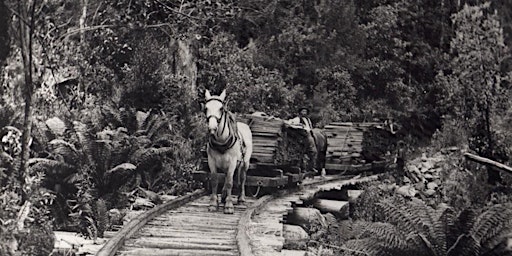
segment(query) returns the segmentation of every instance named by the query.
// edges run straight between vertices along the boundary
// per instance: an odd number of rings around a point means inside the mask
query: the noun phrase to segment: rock
[[[435,190],[431,189],[427,189],[424,193],[428,196],[432,196],[437,192]]]
[[[54,117],[49,119],[45,122],[48,127],[54,134],[59,136],[63,136],[66,129],[66,125],[65,124],[62,120],[57,117]]]
[[[414,197],[416,195],[417,191],[413,186],[409,185],[399,187],[396,191],[396,193],[398,193],[402,195],[410,197]]]
[[[283,236],[285,240],[284,243],[283,247],[285,248],[294,249],[306,249],[307,245],[307,243],[309,240],[309,236],[307,232],[301,227],[296,225],[289,225],[285,224],[284,226],[283,224]]]
[[[424,190],[425,187],[424,184],[425,183],[419,182],[417,183],[416,183],[413,185],[415,189],[420,190]]]
[[[295,207],[293,212],[288,215],[286,219],[288,224],[298,225],[302,227],[307,229],[313,225],[318,225],[323,227],[327,227],[327,223],[325,218],[318,209],[313,208],[299,207]]]
[[[433,180],[434,178],[435,177],[431,174],[427,173],[423,175],[424,178],[428,180]]]
[[[347,190],[348,201],[355,201],[363,192],[363,190],[349,190],[351,189]]]
[[[429,171],[427,170],[433,169],[434,165],[431,161],[426,161],[422,163],[420,167],[421,172],[424,172],[422,173]]]
[[[427,187],[428,189],[435,190],[438,186],[439,185],[434,182],[429,182],[427,185]]]
[[[411,183],[411,181],[408,177],[404,177],[403,180],[404,183],[409,184]]]

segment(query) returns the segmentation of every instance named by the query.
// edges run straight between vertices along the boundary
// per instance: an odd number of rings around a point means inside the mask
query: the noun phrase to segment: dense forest
[[[49,232],[56,229],[75,230],[91,237],[100,236],[105,229],[109,209],[129,206],[133,191],[150,191],[178,195],[197,187],[190,173],[197,168],[200,151],[206,134],[204,116],[199,107],[206,88],[218,93],[227,88],[230,110],[237,113],[260,111],[282,118],[294,116],[298,106],[310,105],[315,126],[321,127],[333,121],[351,121],[394,120],[399,129],[398,134],[412,152],[421,147],[445,148],[451,146],[466,147],[482,156],[507,164],[512,162],[512,59],[509,45],[512,40],[512,2],[505,0],[365,0],[252,0],[186,0],[98,1],[31,0],[23,1],[0,0],[0,123],[2,143],[0,162],[0,255],[48,255],[53,245]]]

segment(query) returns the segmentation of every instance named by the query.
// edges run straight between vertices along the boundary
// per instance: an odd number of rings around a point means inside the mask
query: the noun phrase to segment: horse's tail
[[[237,166],[235,170],[236,180],[237,184],[236,182],[237,187],[240,187],[241,183],[241,176],[243,168],[245,168],[245,162],[243,161],[238,161]]]

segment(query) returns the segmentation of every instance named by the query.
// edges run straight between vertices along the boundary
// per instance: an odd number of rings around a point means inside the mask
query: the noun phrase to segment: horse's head
[[[208,126],[209,131],[213,136],[217,130],[220,122],[222,118],[225,113],[224,107],[224,103],[226,96],[226,92],[227,91],[223,90],[220,96],[212,96],[209,90],[206,90],[205,95],[205,110]]]

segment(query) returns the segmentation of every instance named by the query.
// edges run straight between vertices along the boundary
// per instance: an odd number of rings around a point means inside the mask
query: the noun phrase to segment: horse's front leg
[[[218,185],[217,170],[216,166],[209,161],[208,163],[211,175],[210,174],[211,193],[210,203],[208,209],[210,211],[216,211],[218,208],[218,204],[217,193]]]
[[[222,193],[222,201],[225,201],[224,209],[224,213],[229,214],[233,214],[234,212],[234,208],[231,196],[232,195],[233,179],[234,174],[236,167],[236,160],[229,165],[226,175]]]

